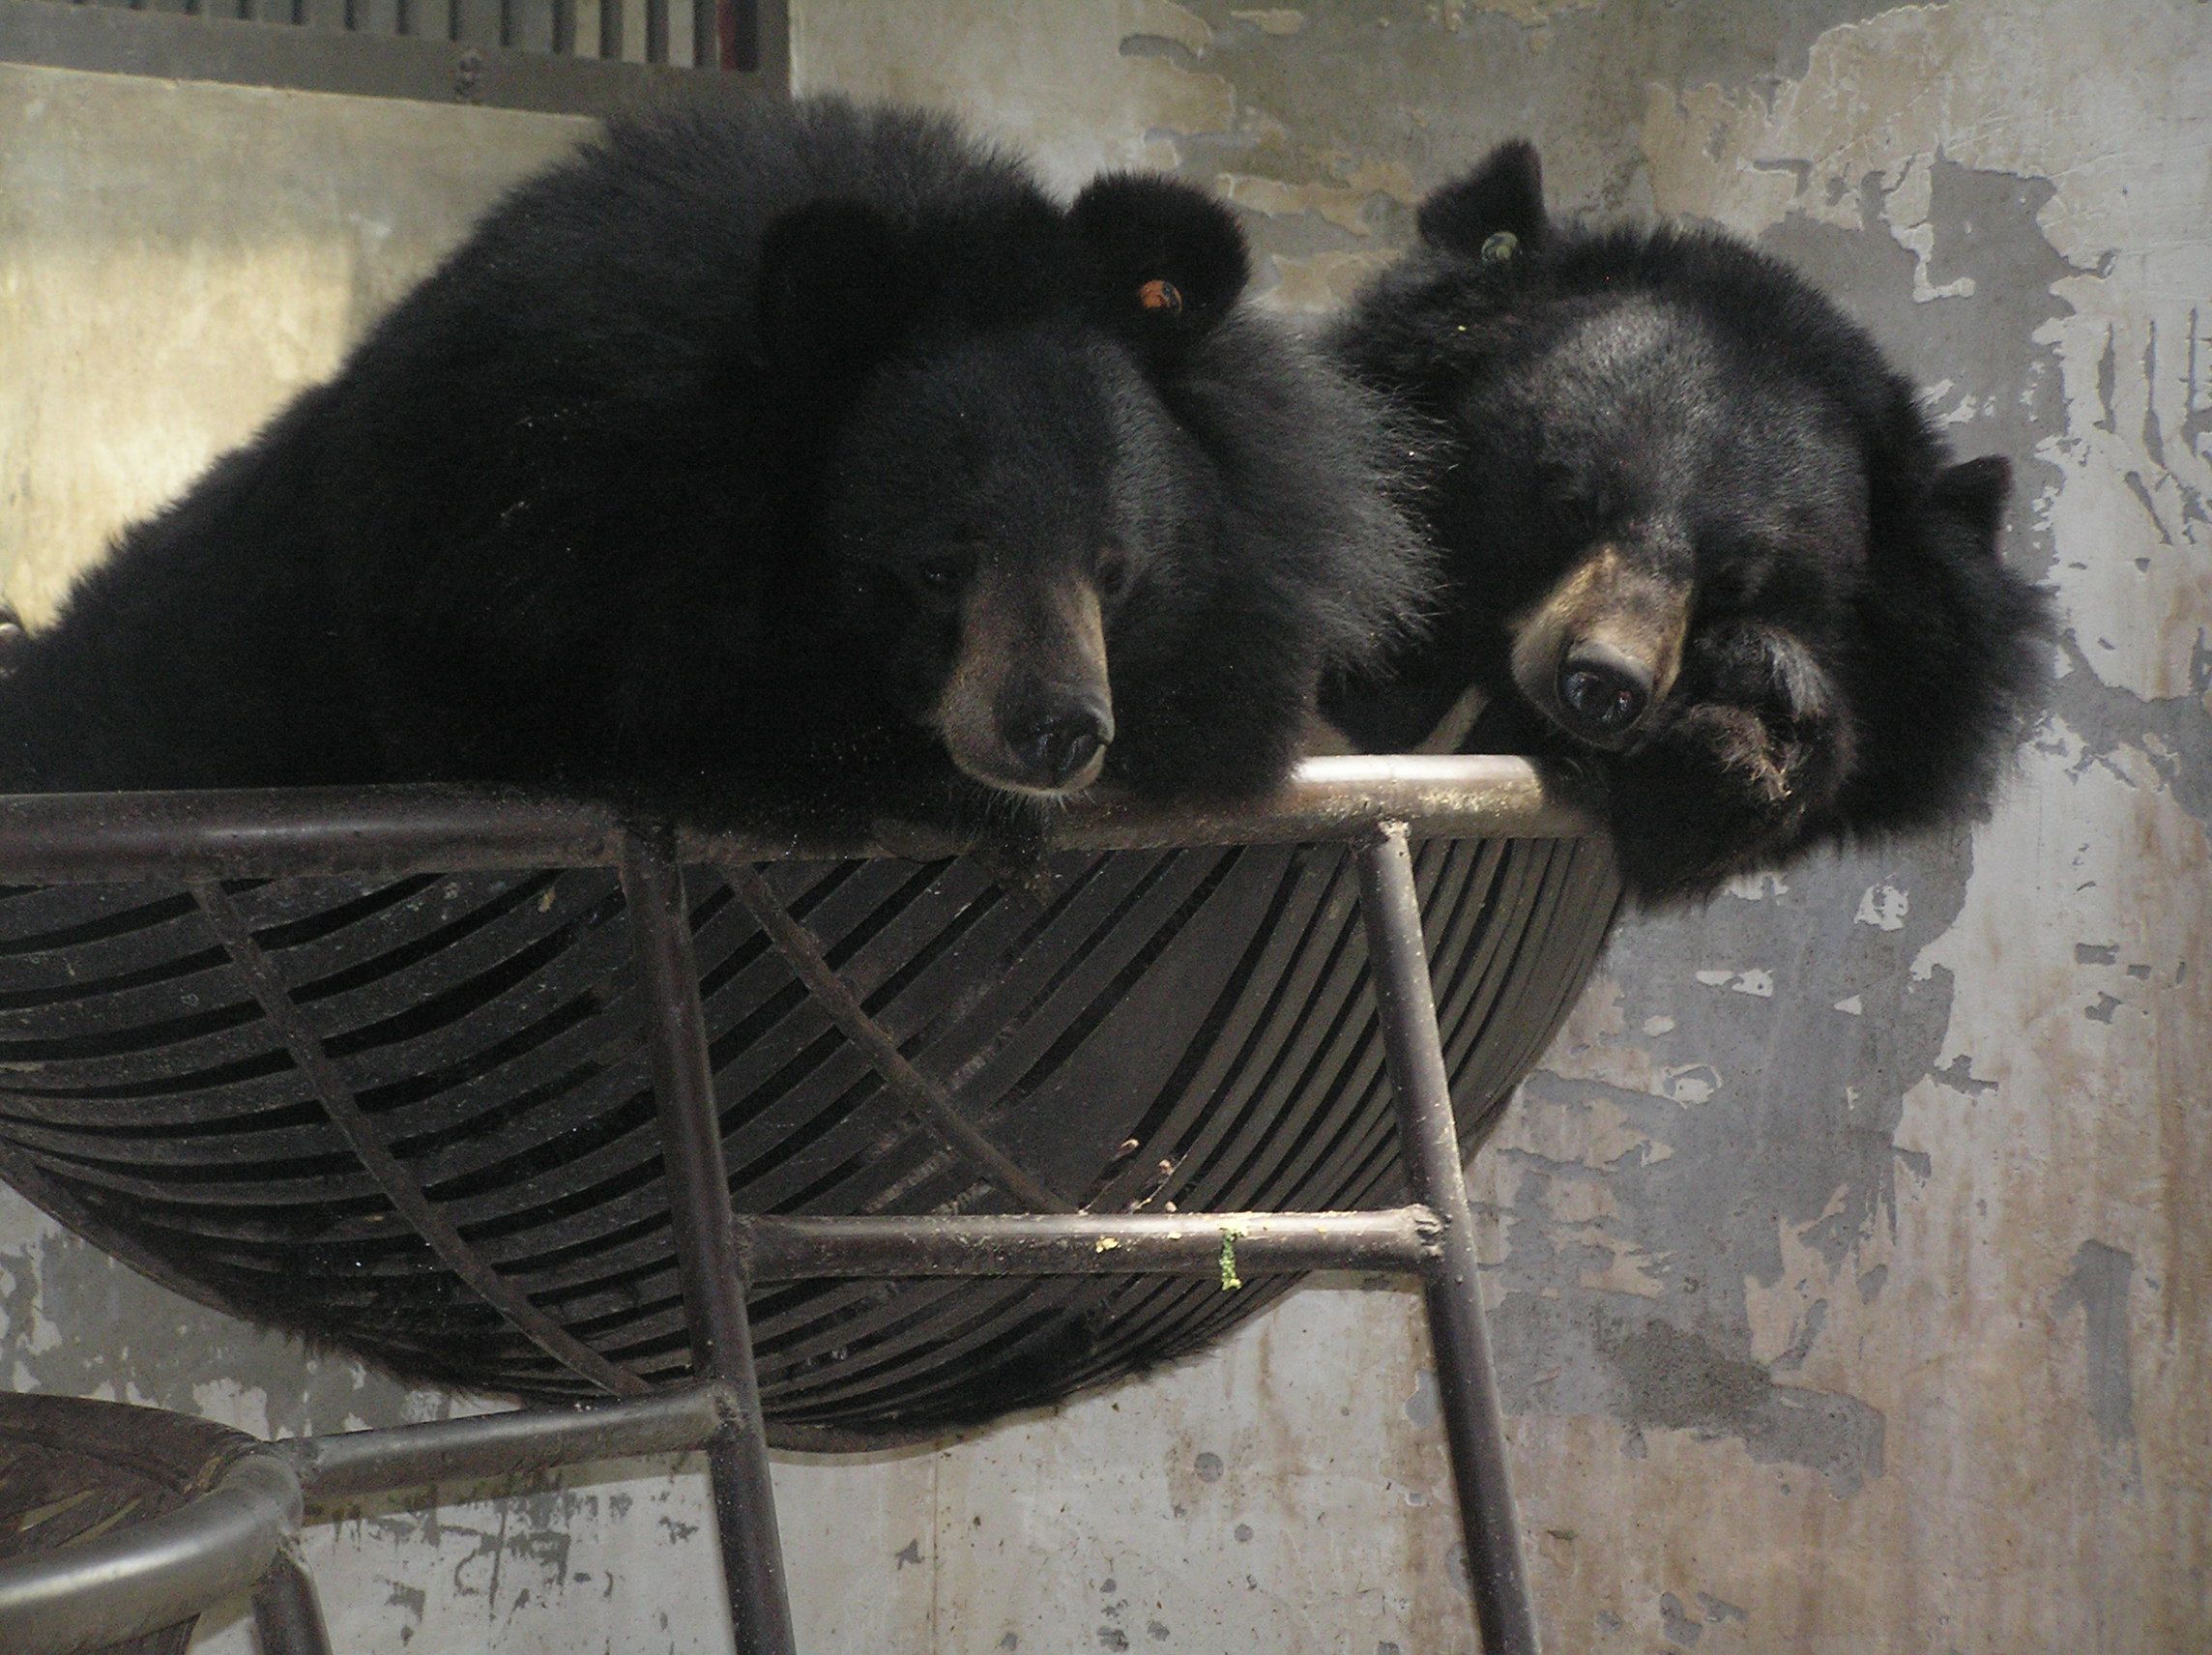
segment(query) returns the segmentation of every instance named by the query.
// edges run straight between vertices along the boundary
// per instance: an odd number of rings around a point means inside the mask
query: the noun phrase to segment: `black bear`
[[[461,779],[607,797],[637,812],[713,827],[863,826],[877,815],[996,826],[1104,777],[1148,798],[1242,799],[1271,789],[1298,753],[1323,675],[1371,656],[1417,604],[1428,558],[1397,503],[1397,450],[1373,396],[1243,304],[1248,259],[1236,218],[1203,193],[1160,177],[1109,175],[1060,205],[1015,162],[927,115],[823,101],[621,124],[494,208],[467,242],[373,329],[332,381],[306,392],[77,584],[57,623],[16,649],[0,698],[0,792]]]
[[[1432,426],[1435,449],[1420,509],[1445,559],[1446,593],[1425,636],[1400,647],[1385,674],[1343,679],[1324,700],[1329,720],[1359,747],[1393,751],[1436,739],[1468,749],[1577,756],[1604,775],[1607,816],[1626,883],[1648,900],[1706,893],[1730,877],[1826,842],[1925,828],[1979,812],[2014,745],[2043,672],[2046,601],[1996,551],[2010,471],[2001,457],[1954,462],[1905,380],[1837,307],[1778,261],[1714,232],[1559,225],[1546,217],[1536,152],[1513,142],[1421,204],[1418,247],[1371,285],[1334,325],[1330,346],[1352,370]]]

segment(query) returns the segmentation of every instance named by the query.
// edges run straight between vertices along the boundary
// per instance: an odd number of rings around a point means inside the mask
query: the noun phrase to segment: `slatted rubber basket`
[[[101,847],[75,846],[68,799],[0,800],[0,858],[56,881],[0,889],[0,1175],[74,1231],[191,1297],[353,1350],[403,1375],[550,1402],[681,1380],[691,1361],[638,991],[604,813],[455,796],[447,802],[451,872],[325,872],[280,879],[114,877],[176,862],[176,824],[149,795],[138,839],[104,818]],[[1229,843],[1176,824],[1108,824],[1050,861],[1050,892],[1019,898],[966,857],[793,858],[786,848],[681,843],[731,1196],[739,1214],[892,1214],[1346,1208],[1405,1199],[1351,851],[1343,843]],[[877,1444],[1041,1402],[1208,1343],[1295,1281],[1260,1274],[1234,1291],[1191,1277],[759,1281],[750,1292],[755,1352],[771,1438],[814,1448]],[[1415,851],[1423,924],[1463,1145],[1470,1149],[1542,1051],[1590,973],[1619,899],[1605,843],[1560,827],[1559,783],[1514,760],[1443,760],[1496,796]],[[244,843],[264,810],[325,813],[330,867],[437,866],[419,843],[399,859],[332,798],[294,795],[191,806]],[[1310,769],[1269,837],[1374,804],[1374,762]],[[532,871],[486,867],[470,850],[522,823],[575,851]],[[101,883],[58,883],[101,858]]]

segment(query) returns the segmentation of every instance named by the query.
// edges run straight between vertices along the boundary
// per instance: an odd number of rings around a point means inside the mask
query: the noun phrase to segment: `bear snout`
[[[1103,702],[1086,697],[1079,702],[1002,718],[1001,735],[1006,748],[1027,774],[1030,786],[1052,793],[1074,792],[1095,780],[1114,734],[1111,711]]]
[[[1115,733],[1102,611],[1097,591],[1086,574],[987,565],[964,601],[957,654],[933,720],[955,765],[972,778],[1004,791],[1055,798],[1080,791],[1097,780]]]
[[[957,674],[937,722],[955,765],[974,779],[1004,791],[1052,798],[1077,793],[1097,780],[1116,731],[1103,675],[1095,684],[1056,684],[1018,671],[1005,679],[990,711],[979,717]]]
[[[1656,675],[1652,661],[1627,653],[1598,636],[1570,643],[1559,669],[1557,691],[1563,711],[1579,726],[1596,737],[1609,738],[1634,730],[1651,708]]]
[[[1510,619],[1512,675],[1526,699],[1578,741],[1618,751],[1633,744],[1673,686],[1680,668],[1694,595],[1691,582],[1633,546],[1606,540],[1579,559],[1539,601]]]

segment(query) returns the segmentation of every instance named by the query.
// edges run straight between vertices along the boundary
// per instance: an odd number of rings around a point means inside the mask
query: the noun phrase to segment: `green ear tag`
[[[1519,239],[1513,232],[1501,230],[1494,233],[1485,240],[1479,251],[1480,261],[1486,265],[1503,265],[1514,257],[1520,246]]]

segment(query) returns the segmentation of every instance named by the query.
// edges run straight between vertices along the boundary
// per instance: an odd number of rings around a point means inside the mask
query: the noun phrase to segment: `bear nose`
[[[1040,787],[1065,789],[1085,773],[1111,741],[1114,734],[1110,714],[1086,705],[1030,718],[1007,735],[1015,758]]]
[[[1558,700],[1574,731],[1596,740],[1615,739],[1632,729],[1648,711],[1655,675],[1650,665],[1600,640],[1585,640],[1570,649],[1560,666],[1557,682]]]

